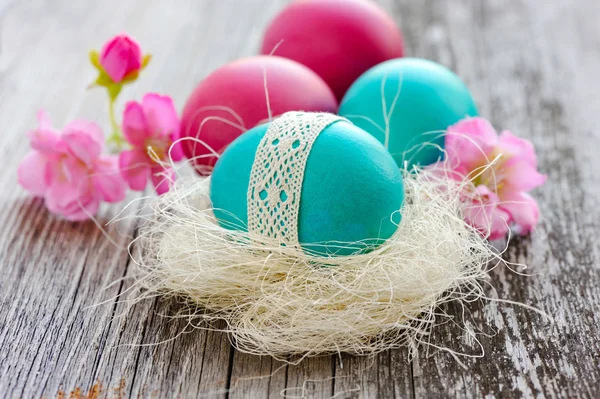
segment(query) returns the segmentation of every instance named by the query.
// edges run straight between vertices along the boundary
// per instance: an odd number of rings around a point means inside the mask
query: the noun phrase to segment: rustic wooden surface
[[[87,62],[86,51],[101,44],[110,35],[126,29],[156,56],[140,82],[124,91],[123,98],[138,98],[147,90],[171,94],[180,108],[195,82],[222,63],[256,52],[262,28],[286,0],[123,0],[95,1],[21,0],[12,3],[0,16],[0,219],[0,397],[158,397],[271,397],[289,396],[390,398],[429,397],[600,397],[600,272],[598,234],[600,226],[600,169],[598,165],[600,96],[600,2],[592,0],[379,0],[403,28],[409,54],[434,59],[454,69],[471,87],[482,112],[497,125],[532,139],[539,151],[541,167],[550,181],[537,192],[544,218],[542,229],[532,237],[513,241],[507,251],[508,260],[530,264],[527,278],[500,267],[491,274],[489,296],[519,301],[544,310],[554,318],[554,325],[536,313],[520,307],[488,301],[470,304],[466,309],[450,306],[444,309],[459,318],[465,315],[468,327],[477,334],[481,347],[452,322],[434,329],[430,340],[476,356],[462,359],[464,369],[447,353],[422,350],[411,363],[405,350],[390,351],[372,358],[328,357],[309,359],[295,367],[234,351],[224,334],[191,329],[184,321],[164,317],[175,312],[176,303],[151,299],[130,309],[115,298],[130,282],[110,283],[130,274],[128,255],[108,242],[93,223],[68,223],[49,216],[40,200],[30,199],[16,184],[16,166],[27,150],[26,131],[35,125],[35,111],[44,106],[58,126],[75,117],[89,118],[108,128],[102,92],[83,90],[95,75]],[[107,227],[108,233],[123,248],[136,232],[134,220]],[[99,219],[103,223],[118,213],[119,205],[102,210]]]

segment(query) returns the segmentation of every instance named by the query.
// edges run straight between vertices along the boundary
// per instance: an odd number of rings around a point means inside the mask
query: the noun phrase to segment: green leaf
[[[140,70],[144,69],[148,65],[152,58],[152,56],[151,54],[147,54],[143,57],[141,65]]]
[[[100,65],[99,54],[97,50],[91,50],[89,54],[89,59],[93,66],[100,71],[103,71],[103,68],[101,64]]]
[[[98,76],[95,83],[100,86],[105,87],[107,87],[114,84],[113,80],[110,77],[106,72],[102,71],[101,71]]]

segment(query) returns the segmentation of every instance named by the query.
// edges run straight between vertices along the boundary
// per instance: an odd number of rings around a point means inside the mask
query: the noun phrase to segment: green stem
[[[108,138],[107,142],[115,146],[116,150],[120,150],[124,146],[125,142],[120,130],[118,123],[115,116],[115,99],[111,97],[109,104],[109,115],[111,123],[112,129],[112,135]]]

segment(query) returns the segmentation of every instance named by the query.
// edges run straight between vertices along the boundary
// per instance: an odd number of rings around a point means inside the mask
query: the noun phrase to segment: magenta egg
[[[181,143],[184,152],[200,174],[209,173],[217,158],[212,152],[221,153],[231,142],[244,132],[263,122],[268,121],[270,116],[276,116],[293,110],[336,113],[338,104],[329,86],[310,69],[292,60],[275,56],[255,56],[235,61],[221,67],[202,80],[193,91],[187,101],[183,110],[181,132],[183,139]]]
[[[332,89],[338,100],[342,98],[348,88],[359,76],[372,67],[382,62],[403,56],[404,48],[402,35],[394,20],[383,10],[369,0],[298,0],[287,6],[276,16],[267,29],[264,36],[261,50],[264,55],[271,53],[297,61],[315,71]]]

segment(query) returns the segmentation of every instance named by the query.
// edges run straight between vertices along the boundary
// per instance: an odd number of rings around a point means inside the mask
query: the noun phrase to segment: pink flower
[[[100,63],[105,71],[115,83],[119,83],[129,74],[139,71],[142,66],[142,51],[136,40],[124,33],[114,37],[104,44],[100,53]]]
[[[122,129],[126,140],[133,148],[120,154],[119,162],[122,176],[128,184],[131,189],[138,191],[144,190],[150,177],[158,195],[168,192],[169,186],[169,181],[175,178],[172,168],[165,165],[170,159],[175,162],[181,160],[183,155],[180,143],[173,144],[179,137],[180,123],[172,99],[167,96],[163,96],[153,93],[148,93],[143,98],[141,103],[133,102],[127,103],[124,113]]]
[[[102,156],[104,138],[100,129],[96,124],[86,121],[73,121],[60,132],[53,129],[49,120],[42,110],[38,114],[39,127],[28,134],[32,149],[23,160],[18,169],[18,180],[21,186],[34,195],[43,197],[49,210],[71,221],[77,221],[86,219],[97,211],[101,201],[112,202],[121,201],[125,195],[125,186],[120,176],[116,157]]]
[[[499,136],[491,124],[483,118],[466,118],[448,128],[445,145],[447,157],[442,166],[454,172],[447,175],[457,179],[471,178],[475,187],[474,192],[466,193],[464,213],[466,221],[492,240],[505,237],[511,224],[518,233],[526,234],[533,230],[539,219],[539,209],[535,200],[526,193],[546,182],[546,177],[537,171],[537,161],[535,151],[531,142],[517,137],[508,131],[503,131]]]

